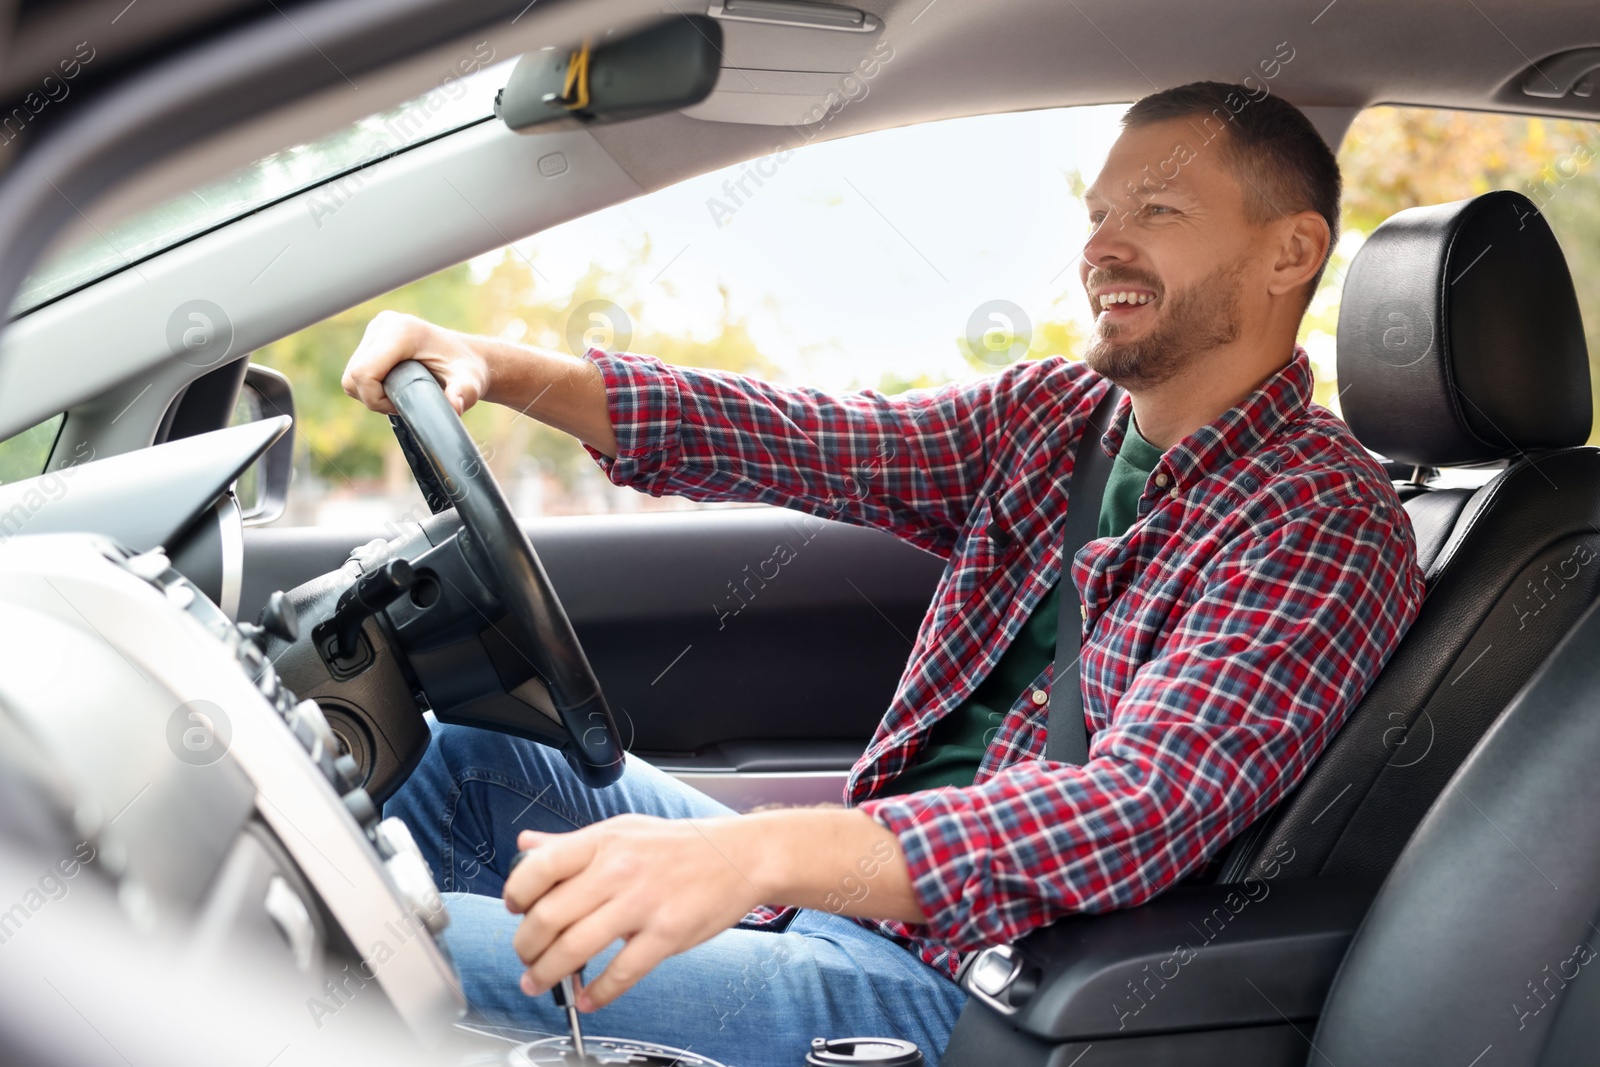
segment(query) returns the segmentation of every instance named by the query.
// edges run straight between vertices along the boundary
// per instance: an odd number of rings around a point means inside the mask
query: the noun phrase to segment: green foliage
[[[42,473],[65,416],[57,415],[0,442],[0,485],[37,476]]]
[[[1556,175],[1556,167],[1581,143],[1599,149],[1594,123],[1433,109],[1382,107],[1365,110],[1355,119],[1341,147],[1339,160],[1345,183],[1342,225],[1367,233],[1399,209],[1472,197],[1494,189],[1516,189],[1532,195]],[[1593,169],[1579,179],[1594,182]]]
[[[1347,229],[1368,233],[1391,214],[1408,207],[1449,202],[1496,189],[1514,189],[1529,196],[1545,216],[1561,244],[1575,280],[1588,343],[1592,383],[1600,388],[1600,125],[1590,122],[1413,108],[1380,107],[1361,112],[1348,132],[1339,156],[1345,184],[1342,223]],[[1341,282],[1343,272],[1330,269],[1324,287]],[[1591,434],[1591,443],[1600,442],[1600,435]],[[1337,302],[1331,308],[1336,323]]]
[[[641,294],[651,247],[645,240],[618,270],[592,265],[569,293],[553,299],[530,254],[514,246],[503,251],[484,276],[474,278],[473,264],[459,264],[346,311],[257,351],[255,361],[283,372],[294,384],[297,410],[297,447],[306,450],[300,461],[321,478],[340,483],[385,476],[392,480],[405,477],[387,420],[363,408],[343,392],[340,382],[345,364],[358,345],[368,322],[381,310],[399,310],[462,332],[500,336],[555,350],[569,349],[569,335],[581,338],[593,330],[589,322],[573,324],[573,317],[588,305],[611,304],[633,325],[628,349],[656,355],[672,363],[772,376],[779,370],[752,338],[747,321],[728,310],[728,292],[722,291],[724,310],[716,332],[704,337],[650,329],[642,312]],[[593,464],[569,437],[508,409],[482,404],[469,411],[464,420],[497,475],[509,475],[524,456],[533,458],[570,486],[580,470]],[[625,340],[604,329],[592,339],[603,347]]]

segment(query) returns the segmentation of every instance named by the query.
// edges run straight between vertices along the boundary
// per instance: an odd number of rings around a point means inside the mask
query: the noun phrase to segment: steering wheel
[[[545,683],[568,739],[562,748],[573,768],[588,785],[598,789],[614,782],[622,775],[625,753],[619,731],[580,643],[531,542],[514,517],[505,496],[438,382],[420,362],[407,360],[394,367],[384,379],[384,390],[426,464],[426,470],[407,449],[416,475],[432,505],[440,495],[455,508],[468,535],[468,563],[485,586],[494,591],[521,632],[531,637],[532,646],[521,650]]]

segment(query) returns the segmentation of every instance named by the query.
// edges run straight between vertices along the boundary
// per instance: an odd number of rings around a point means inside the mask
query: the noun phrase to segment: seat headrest
[[[1498,190],[1465,201],[1402,210],[1377,227],[1353,259],[1344,284],[1337,336],[1337,368],[1343,417],[1362,444],[1392,460],[1420,466],[1478,465],[1538,450],[1582,445],[1589,435],[1592,419],[1589,365],[1581,317],[1566,260],[1547,222],[1526,195]]]

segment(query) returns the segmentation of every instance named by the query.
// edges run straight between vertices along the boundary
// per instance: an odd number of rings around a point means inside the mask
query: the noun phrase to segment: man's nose
[[[1105,267],[1112,264],[1126,264],[1136,257],[1136,251],[1127,237],[1125,228],[1119,220],[1115,211],[1107,214],[1089,235],[1082,251],[1082,259],[1088,268]]]

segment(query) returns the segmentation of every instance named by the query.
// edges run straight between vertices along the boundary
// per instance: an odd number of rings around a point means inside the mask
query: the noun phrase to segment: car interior
[[[431,715],[556,746],[587,784],[603,789],[635,754],[735,808],[836,802],[894,691],[945,561],[880,531],[767,507],[523,516],[429,373],[412,363],[390,378],[391,430],[426,509],[383,524],[286,523],[309,422],[305,386],[252,355],[393,289],[571,222],[776,152],[945,120],[1128,102],[1168,84],[1256,76],[1280,41],[1296,55],[1272,83],[1337,148],[1363,110],[1386,105],[1573,120],[1600,134],[1600,8],[1573,0],[1206,5],[878,0],[725,0],[702,9],[635,1],[53,1],[6,10],[0,90],[16,104],[0,131],[0,288],[13,309],[0,337],[0,446],[48,423],[39,466],[0,481],[0,1032],[16,1063],[430,1063],[710,1063],[655,1033],[576,1055],[562,1036],[536,1041],[473,1027],[441,933],[450,917],[415,842],[381,807],[422,759]],[[1343,726],[1285,799],[1182,883],[1131,909],[1065,916],[1019,941],[972,952],[957,978],[970,995],[942,1064],[1579,1064],[1600,1055],[1600,941],[1599,667],[1600,462],[1584,311],[1595,283],[1533,189],[1488,188],[1395,212],[1371,231],[1337,279],[1337,409],[1363,445],[1385,461],[1412,522],[1427,589],[1419,617]],[[252,198],[194,207],[206,183],[372,116],[418,122],[415,101],[471,68],[486,90],[476,111]],[[164,238],[104,258],[107,232],[189,198]],[[838,1033],[838,1051],[774,1050],[779,1062],[915,1062]],[[752,570],[779,542],[805,544],[776,582]],[[565,72],[579,49],[595,72],[593,99],[575,100]],[[843,94],[869,57],[893,54],[859,99]],[[752,595],[732,627],[714,605],[740,585]],[[1597,183],[1592,152],[1560,173],[1562,182]],[[396,949],[384,966],[350,979],[379,943]],[[337,1019],[305,1009],[330,996]]]

